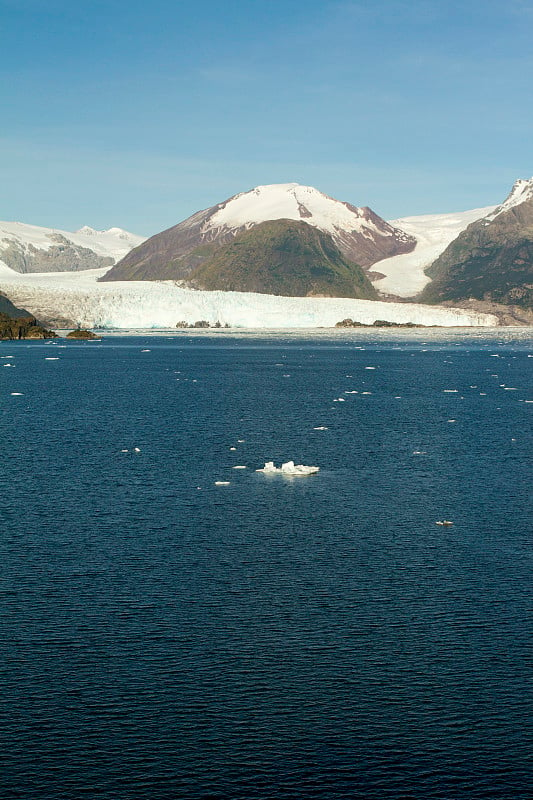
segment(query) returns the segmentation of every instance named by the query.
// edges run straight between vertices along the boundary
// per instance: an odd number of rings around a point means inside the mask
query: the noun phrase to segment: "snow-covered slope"
[[[494,212],[495,205],[463,212],[405,217],[391,221],[391,225],[402,229],[415,238],[417,242],[415,249],[411,252],[394,256],[375,263],[371,271],[385,276],[372,281],[375,288],[382,293],[396,295],[400,297],[412,297],[418,294],[431,280],[424,272],[446,248],[468,225]]]
[[[504,203],[498,206],[490,213],[486,215],[487,222],[491,222],[497,217],[515,207],[533,198],[533,178],[529,179],[518,179],[513,186],[511,191]]]
[[[143,242],[145,238],[115,227],[105,231],[98,231],[86,226],[73,233],[57,229],[53,229],[17,222],[0,222],[0,267],[9,268],[18,272],[57,271],[81,270],[97,266],[112,265],[122,258],[134,247]]]
[[[137,328],[173,328],[179,320],[193,323],[198,320],[228,324],[233,327],[268,328],[295,328],[332,327],[337,322],[347,318],[370,324],[379,319],[395,322],[412,322],[417,324],[449,326],[496,325],[498,320],[490,315],[454,309],[406,303],[394,303],[336,298],[294,298],[240,292],[198,291],[180,288],[172,281],[147,282],[135,281],[97,283],[105,269],[82,273],[39,274],[21,275],[11,272],[11,279],[0,275],[0,289],[15,303],[26,308],[43,320],[64,319],[84,327]]]
[[[350,204],[336,200],[324,194],[313,187],[290,183],[259,186],[250,191],[236,195],[211,216],[207,226],[212,229],[224,227],[232,228],[249,227],[267,221],[281,219],[303,220],[309,224],[331,234],[334,239],[345,232],[360,231],[367,238],[373,238],[377,235],[393,236],[396,232],[386,223],[381,225],[368,213],[369,209],[356,207]],[[399,231],[400,238],[404,231]]]

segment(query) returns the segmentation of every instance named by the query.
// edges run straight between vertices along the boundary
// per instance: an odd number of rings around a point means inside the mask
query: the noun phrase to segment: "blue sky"
[[[258,184],[297,181],[358,205],[368,205],[384,217],[461,210],[501,202],[516,178],[533,176],[533,50],[533,0],[450,1],[298,2],[153,0],[149,3],[132,0],[0,0],[1,105],[0,150],[1,199],[0,218],[74,230],[85,223],[101,229],[116,225],[148,236],[199,210]]]

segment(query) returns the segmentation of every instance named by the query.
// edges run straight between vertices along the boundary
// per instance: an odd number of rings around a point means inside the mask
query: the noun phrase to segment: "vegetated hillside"
[[[492,214],[473,223],[454,240],[426,272],[433,280],[422,292],[418,298],[420,302],[429,303],[464,300],[472,298],[508,305],[516,305],[531,309],[533,305],[533,197],[519,203],[511,202],[516,189],[516,184],[510,197]]]
[[[241,233],[267,221],[286,219],[306,222],[313,227],[330,235],[345,257],[366,269],[379,260],[400,253],[410,252],[416,246],[415,238],[388,223],[367,207],[360,208],[327,196],[314,188],[293,183],[260,186],[197,213],[175,226],[155,235],[129,253],[102,277],[101,281],[136,280],[187,280],[192,272],[212,255],[216,247],[231,241]]]
[[[192,273],[190,280],[196,287],[209,290],[252,292],[289,296],[314,296],[347,297],[362,299],[376,299],[377,293],[359,266],[347,260],[336,246],[331,237],[302,221],[277,220],[263,223],[240,234],[230,243],[220,246],[212,256]]]

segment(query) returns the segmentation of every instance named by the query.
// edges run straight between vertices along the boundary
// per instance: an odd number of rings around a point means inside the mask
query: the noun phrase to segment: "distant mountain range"
[[[118,228],[111,228],[105,231],[98,231],[86,226],[74,233],[15,222],[0,222],[0,264],[19,273],[78,271],[112,266],[132,249],[144,241],[144,237],[138,236]]]

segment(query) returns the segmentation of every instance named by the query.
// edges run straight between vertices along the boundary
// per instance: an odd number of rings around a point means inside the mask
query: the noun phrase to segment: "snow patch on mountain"
[[[431,280],[424,272],[457,236],[472,223],[491,214],[496,209],[495,205],[463,212],[405,217],[390,221],[391,225],[405,231],[416,239],[417,243],[413,252],[398,255],[376,262],[372,267],[372,271],[386,276],[372,281],[376,289],[382,293],[395,295],[401,297],[412,297],[418,294]]]
[[[391,303],[340,298],[299,298],[235,292],[199,291],[181,288],[171,281],[130,281],[98,283],[97,279],[105,273],[105,268],[77,273],[20,274],[12,272],[10,278],[0,274],[0,288],[15,304],[26,308],[40,318],[47,320],[62,318],[88,328],[173,328],[179,320],[193,323],[198,320],[249,328],[306,328],[331,327],[348,317],[369,325],[378,319],[427,325],[454,326],[489,326],[498,324],[495,316],[456,309],[405,303]]]

